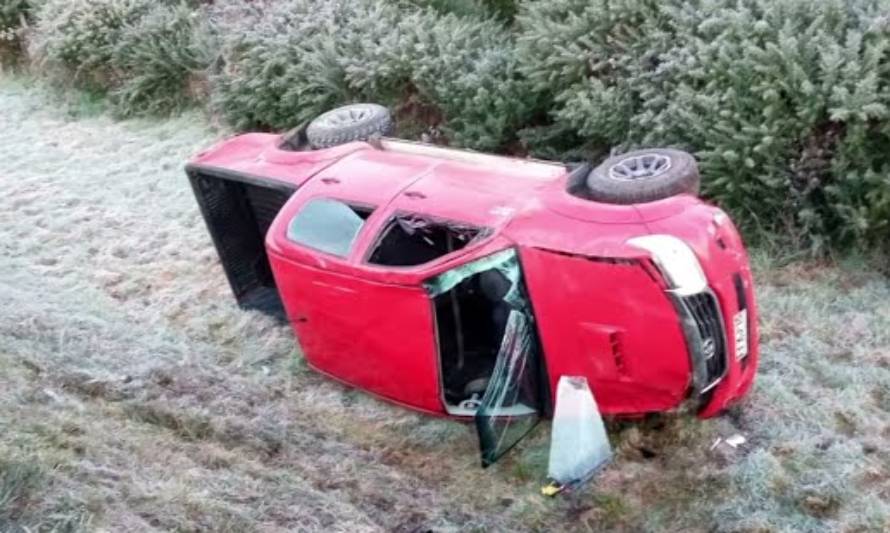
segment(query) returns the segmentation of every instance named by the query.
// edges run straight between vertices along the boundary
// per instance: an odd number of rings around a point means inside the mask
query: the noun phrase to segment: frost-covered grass
[[[762,370],[751,398],[719,420],[673,418],[611,425],[618,458],[594,483],[571,495],[548,501],[537,494],[546,466],[548,428],[546,424],[499,464],[483,472],[478,464],[472,428],[459,423],[420,416],[340,386],[306,369],[289,330],[258,314],[241,311],[234,305],[181,167],[188,156],[222,135],[197,114],[164,121],[112,121],[88,98],[64,102],[19,79],[0,80],[0,529],[77,531],[504,530],[595,530],[752,531],[887,530],[890,516],[890,281],[852,261],[836,265],[794,264],[780,268],[759,260],[758,276],[764,340]],[[716,438],[738,433],[749,439],[741,448],[711,447]]]

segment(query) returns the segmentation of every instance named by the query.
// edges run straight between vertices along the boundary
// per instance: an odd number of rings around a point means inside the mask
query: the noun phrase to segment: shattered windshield
[[[289,224],[287,232],[287,238],[294,242],[323,252],[342,257],[347,257],[362,226],[373,210],[365,207],[354,206],[332,199],[315,199],[308,202],[294,217]]]

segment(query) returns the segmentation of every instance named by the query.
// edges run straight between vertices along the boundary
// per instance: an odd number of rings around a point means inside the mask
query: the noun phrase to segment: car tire
[[[630,204],[650,202],[681,194],[697,195],[700,187],[700,177],[696,161],[692,155],[681,150],[653,148],[633,151],[609,158],[590,172],[586,179],[586,196],[591,200],[615,204]]]
[[[367,103],[360,103],[342,106],[324,113],[315,118],[308,126],[306,130],[306,137],[311,147],[317,149],[326,148],[354,141],[365,140],[374,135],[384,135],[389,134],[393,126],[393,121],[389,110],[380,105]]]

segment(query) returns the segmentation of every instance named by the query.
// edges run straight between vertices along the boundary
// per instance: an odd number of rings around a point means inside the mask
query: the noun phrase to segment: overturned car
[[[387,138],[392,121],[383,107],[358,103],[326,113],[305,128],[283,135],[257,133],[235,136],[196,156],[187,166],[188,176],[234,294],[241,306],[281,316],[293,325],[307,362],[319,372],[402,405],[428,413],[476,418],[484,465],[493,462],[553,410],[554,392],[561,376],[586,377],[602,414],[628,416],[690,408],[703,417],[713,416],[744,395],[753,382],[758,356],[757,318],[751,274],[742,241],[726,214],[696,197],[699,180],[694,159],[684,152],[656,148],[612,157],[596,168],[488,155]]]

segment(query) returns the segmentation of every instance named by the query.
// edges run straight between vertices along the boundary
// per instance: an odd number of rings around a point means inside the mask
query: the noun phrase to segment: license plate
[[[736,357],[739,361],[748,355],[748,321],[747,310],[741,310],[735,314],[733,319]]]

